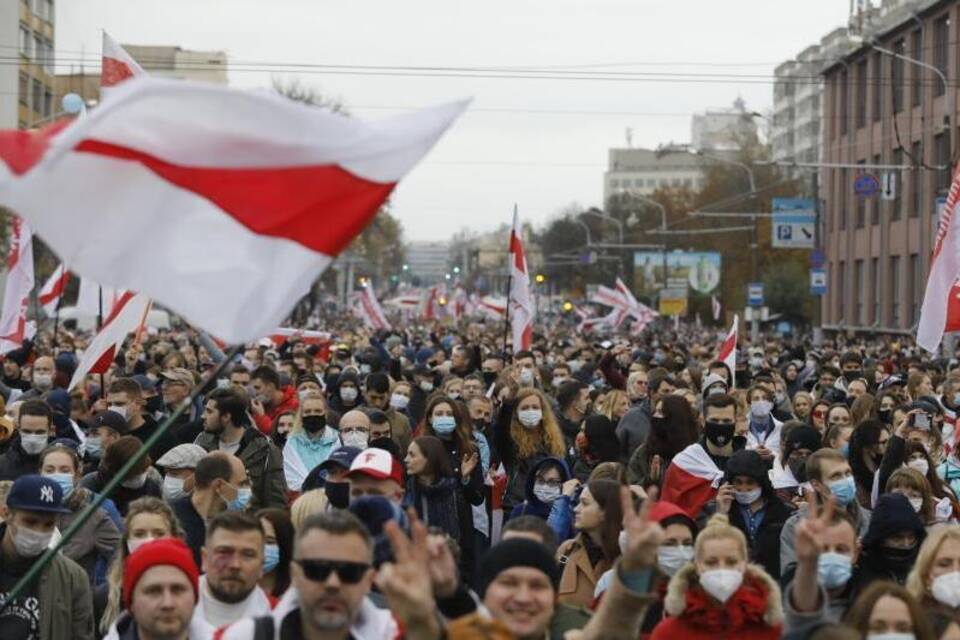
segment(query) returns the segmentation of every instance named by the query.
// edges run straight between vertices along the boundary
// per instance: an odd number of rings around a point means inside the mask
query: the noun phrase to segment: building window
[[[950,171],[949,142],[948,137],[945,133],[941,133],[934,136],[935,159],[937,166],[942,167],[936,171],[936,191],[945,193],[950,188]]]
[[[49,88],[44,88],[43,111],[43,117],[49,117],[53,115],[53,94]]]
[[[899,113],[903,110],[904,102],[904,60],[893,57],[890,62],[893,103],[893,107],[894,113]],[[893,51],[899,55],[906,55],[905,40],[899,39],[893,44]]]
[[[910,318],[912,324],[918,322],[922,295],[922,277],[920,269],[920,258],[919,254],[911,254],[909,272],[911,292],[911,314]]]
[[[633,186],[636,188],[642,188],[644,185],[644,180],[642,179],[634,179],[633,182]]]
[[[840,126],[840,135],[846,135],[848,123],[847,124],[848,106],[848,75],[845,69],[840,75],[840,114],[839,118]]]
[[[857,64],[856,73],[857,88],[856,91],[856,126],[858,129],[864,127],[866,123],[867,113],[867,77],[868,69],[867,60],[863,59]]]
[[[32,56],[32,39],[29,27],[21,23],[19,27],[19,50],[20,54],[29,58]]]
[[[680,178],[673,178],[672,181],[672,185],[673,187],[677,187],[681,186],[682,182]]]
[[[43,85],[39,80],[35,79],[32,82],[32,97],[31,101],[33,112],[42,113],[43,103]]]
[[[53,42],[50,40],[44,40],[44,57],[43,61],[44,69],[50,74],[54,74],[54,51]]]
[[[656,179],[647,179],[646,182],[646,186],[649,188],[655,188],[657,184],[657,183]]]
[[[30,83],[29,78],[26,74],[21,72],[19,76],[18,93],[19,103],[25,106],[29,107],[29,99]]]
[[[891,325],[894,327],[899,327],[901,322],[900,307],[900,256],[890,256],[890,269],[889,273],[890,289],[891,311]]]
[[[620,180],[618,179],[610,179],[610,187],[613,188],[619,188],[620,184]]]
[[[857,325],[863,326],[866,322],[864,314],[865,310],[864,299],[866,294],[864,276],[864,261],[861,259],[855,261],[854,268],[855,321]]]
[[[949,28],[950,24],[948,15],[945,15],[934,22],[934,39],[933,64],[946,76],[948,68]],[[944,94],[944,89],[943,84],[937,79],[935,87],[935,95],[939,96]]]
[[[911,191],[911,208],[909,212],[909,217],[918,217],[920,212],[922,202],[921,181],[921,172],[920,167],[923,161],[923,154],[921,142],[917,141],[912,144],[911,148],[912,162],[913,168],[910,173]]]
[[[919,106],[922,101],[922,89],[920,69],[916,65],[911,65],[912,86],[911,95],[911,102],[912,106]],[[923,60],[922,43],[922,31],[918,29],[911,34],[911,50],[910,57],[916,60]]]
[[[873,294],[872,307],[872,320],[874,324],[880,324],[881,318],[881,300],[880,302],[882,288],[881,285],[881,275],[879,271],[879,258],[872,258],[871,263],[871,275],[873,279],[873,285],[872,290]]]
[[[903,179],[904,173],[900,169],[892,171],[892,178],[894,182],[895,193],[891,213],[891,220],[897,220],[901,219],[902,215],[903,200],[902,195],[904,186]],[[904,154],[902,148],[898,148],[894,151],[893,158],[893,164],[899,166],[903,166]]]
[[[693,184],[693,180],[691,178],[687,178],[683,180],[683,187],[688,188],[692,188]]]
[[[880,213],[881,209],[881,200],[878,198],[873,198],[869,204],[871,224],[875,225],[879,224]],[[878,154],[873,156],[873,160],[872,162],[875,167],[881,165],[881,155]],[[875,173],[879,170],[875,168],[870,171]]]

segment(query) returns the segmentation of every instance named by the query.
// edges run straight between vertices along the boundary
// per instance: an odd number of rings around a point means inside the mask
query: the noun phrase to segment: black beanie
[[[477,587],[477,592],[482,600],[488,587],[497,577],[501,572],[516,567],[529,567],[543,572],[550,580],[556,592],[561,575],[560,569],[554,558],[543,544],[524,538],[512,538],[500,542],[489,549],[482,558],[480,564]]]
[[[795,450],[800,449],[808,449],[811,453],[819,450],[822,446],[820,433],[815,428],[805,425],[798,425],[789,431],[785,442],[782,446],[784,460]]]
[[[770,483],[769,476],[769,472],[762,458],[756,451],[750,450],[741,450],[734,453],[728,460],[725,471],[725,479],[731,483],[736,476],[745,476],[751,478],[764,488]]]

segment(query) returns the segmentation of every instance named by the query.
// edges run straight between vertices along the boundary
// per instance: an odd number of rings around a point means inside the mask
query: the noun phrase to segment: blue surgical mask
[[[852,476],[848,476],[844,478],[827,484],[831,492],[836,499],[838,504],[845,507],[855,499],[856,495],[856,488],[854,480]]]
[[[435,433],[440,436],[450,435],[456,428],[456,419],[452,416],[434,416],[431,421],[431,425]]]
[[[280,551],[278,545],[274,544],[264,544],[264,554],[263,573],[266,574],[271,572],[278,566],[280,559]]]
[[[840,451],[845,458],[849,459],[849,442],[846,442],[841,445]]]
[[[74,488],[74,475],[67,473],[52,473],[50,474],[43,474],[48,478],[54,481],[61,486],[64,500],[71,494]]]
[[[230,511],[242,511],[246,509],[250,502],[252,495],[252,490],[248,487],[240,487],[238,490],[237,497],[227,503],[227,509]]]
[[[83,446],[85,453],[94,458],[100,458],[102,455],[102,447],[101,438],[97,437],[87,437]]]
[[[830,590],[838,588],[844,585],[850,580],[852,573],[852,560],[850,556],[833,552],[827,552],[820,555],[818,561],[818,574],[821,585],[826,589]]]

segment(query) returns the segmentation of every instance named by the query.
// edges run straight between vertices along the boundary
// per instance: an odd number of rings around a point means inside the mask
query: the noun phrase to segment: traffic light
[[[539,273],[535,275],[535,282],[538,284],[542,284],[545,282],[546,278],[547,277],[543,274]]]

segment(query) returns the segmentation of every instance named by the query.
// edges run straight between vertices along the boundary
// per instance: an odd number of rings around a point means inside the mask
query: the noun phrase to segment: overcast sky
[[[600,206],[608,148],[625,145],[625,129],[632,128],[634,146],[649,147],[668,141],[689,141],[691,113],[728,105],[740,95],[751,110],[765,111],[772,106],[772,69],[847,20],[848,0],[526,0],[463,1],[443,0],[61,0],[57,3],[56,46],[59,61],[99,58],[101,28],[123,43],[177,45],[191,49],[224,50],[237,66],[228,72],[233,87],[269,86],[278,64],[425,67],[478,67],[551,68],[594,74],[599,71],[650,73],[644,81],[620,81],[391,76],[331,74],[313,65],[298,74],[301,82],[340,99],[357,117],[372,118],[472,95],[472,108],[397,189],[392,202],[410,240],[442,240],[464,227],[487,231],[509,220],[515,201],[523,217],[539,225],[571,202]]]

